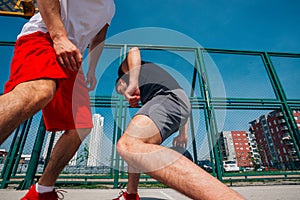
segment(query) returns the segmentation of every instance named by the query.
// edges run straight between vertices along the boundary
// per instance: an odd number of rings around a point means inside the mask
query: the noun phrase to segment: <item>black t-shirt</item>
[[[139,77],[139,85],[141,100],[142,104],[144,104],[152,98],[157,92],[162,90],[165,91],[177,89],[181,88],[176,80],[166,71],[157,65],[153,63],[144,61],[141,62],[141,67]],[[121,73],[119,68],[118,74],[127,84],[128,86],[129,82],[129,75],[127,74]]]

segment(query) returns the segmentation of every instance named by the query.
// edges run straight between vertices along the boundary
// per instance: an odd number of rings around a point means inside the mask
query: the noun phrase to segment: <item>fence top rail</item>
[[[294,175],[300,175],[300,171],[288,171],[284,172],[276,171],[278,172],[274,171],[275,172],[270,171],[270,172],[251,173],[247,174],[248,173],[239,173],[225,174],[224,177],[241,177],[248,176],[246,177],[255,176],[277,176]],[[300,178],[299,176],[298,178]]]
[[[106,43],[104,47],[112,49],[117,49],[129,47],[137,47],[144,50],[162,50],[183,51],[193,51],[200,50],[204,52],[212,53],[216,53],[237,54],[256,55],[260,55],[265,53],[269,55],[269,56],[282,57],[291,57],[300,58],[300,53],[277,52],[258,51],[250,50],[240,50],[228,49],[208,48],[200,47],[194,46],[196,47],[190,46],[183,46],[161,45],[141,44],[118,44]],[[14,46],[15,42],[13,41],[0,41],[0,46]]]

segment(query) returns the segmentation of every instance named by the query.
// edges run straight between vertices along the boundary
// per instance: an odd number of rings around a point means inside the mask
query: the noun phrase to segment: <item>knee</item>
[[[124,154],[127,148],[126,146],[127,146],[126,142],[122,139],[122,136],[118,141],[116,145],[116,149],[119,155],[123,157]]]
[[[78,129],[77,132],[81,140],[83,140],[88,136],[92,129],[90,128],[86,128],[82,129]]]
[[[37,80],[25,82],[18,85],[12,90],[12,94],[16,96],[16,100],[18,100],[24,105],[28,107],[37,107],[41,109],[51,101],[55,94],[56,88],[56,82],[53,80],[47,80],[43,79],[41,80]]]
[[[124,156],[128,155],[129,152],[133,152],[134,150],[135,149],[131,149],[133,143],[131,142],[130,141],[128,138],[123,135],[118,141],[116,147],[116,149],[119,155],[124,158]],[[134,144],[136,144],[135,142]]]
[[[129,136],[126,133],[122,135],[122,136],[118,141],[116,145],[116,149],[119,155],[124,158],[130,157],[137,153],[141,153],[140,152],[145,144],[143,141],[137,138]]]
[[[55,81],[51,80],[49,80],[47,81],[39,82],[39,83],[33,86],[33,91],[35,91],[35,99],[36,103],[41,103],[46,104],[50,102],[53,98],[55,94],[56,90],[56,85]]]

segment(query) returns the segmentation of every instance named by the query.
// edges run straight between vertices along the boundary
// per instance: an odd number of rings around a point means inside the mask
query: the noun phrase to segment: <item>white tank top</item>
[[[90,42],[95,36],[102,28],[106,24],[110,24],[115,12],[115,7],[114,0],[60,0],[62,20],[65,26],[70,41],[74,43],[80,51],[83,54],[87,47]],[[17,37],[18,38],[24,35],[39,31],[47,33],[48,31],[42,19],[40,13],[37,13],[24,25],[21,32]]]

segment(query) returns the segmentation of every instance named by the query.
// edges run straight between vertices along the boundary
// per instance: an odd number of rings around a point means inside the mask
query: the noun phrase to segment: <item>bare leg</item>
[[[53,97],[55,93],[56,89],[56,84],[54,80],[46,79],[37,80],[21,83],[18,85],[10,92],[1,96],[0,97],[0,144],[2,144],[13,131],[15,129],[23,122],[47,105]]]
[[[130,194],[136,194],[138,191],[138,186],[140,177],[140,173],[137,173],[137,170],[132,167],[129,167],[128,180],[127,192]]]
[[[51,155],[49,162],[44,172],[38,182],[40,185],[47,186],[54,186],[56,181],[58,177],[61,172],[71,159],[78,149],[83,139],[89,134],[90,130],[91,129],[79,129],[77,130],[70,130],[65,132],[60,138],[56,144]]]
[[[180,154],[174,151],[159,145],[162,140],[158,130],[152,120],[145,116],[138,115],[133,118],[125,132],[118,142],[117,147],[118,152],[128,164],[137,168],[170,187],[180,192],[193,199],[210,200],[220,199],[227,200],[240,200],[244,198],[234,191],[206,172],[189,160]],[[149,137],[145,137],[148,133]]]

